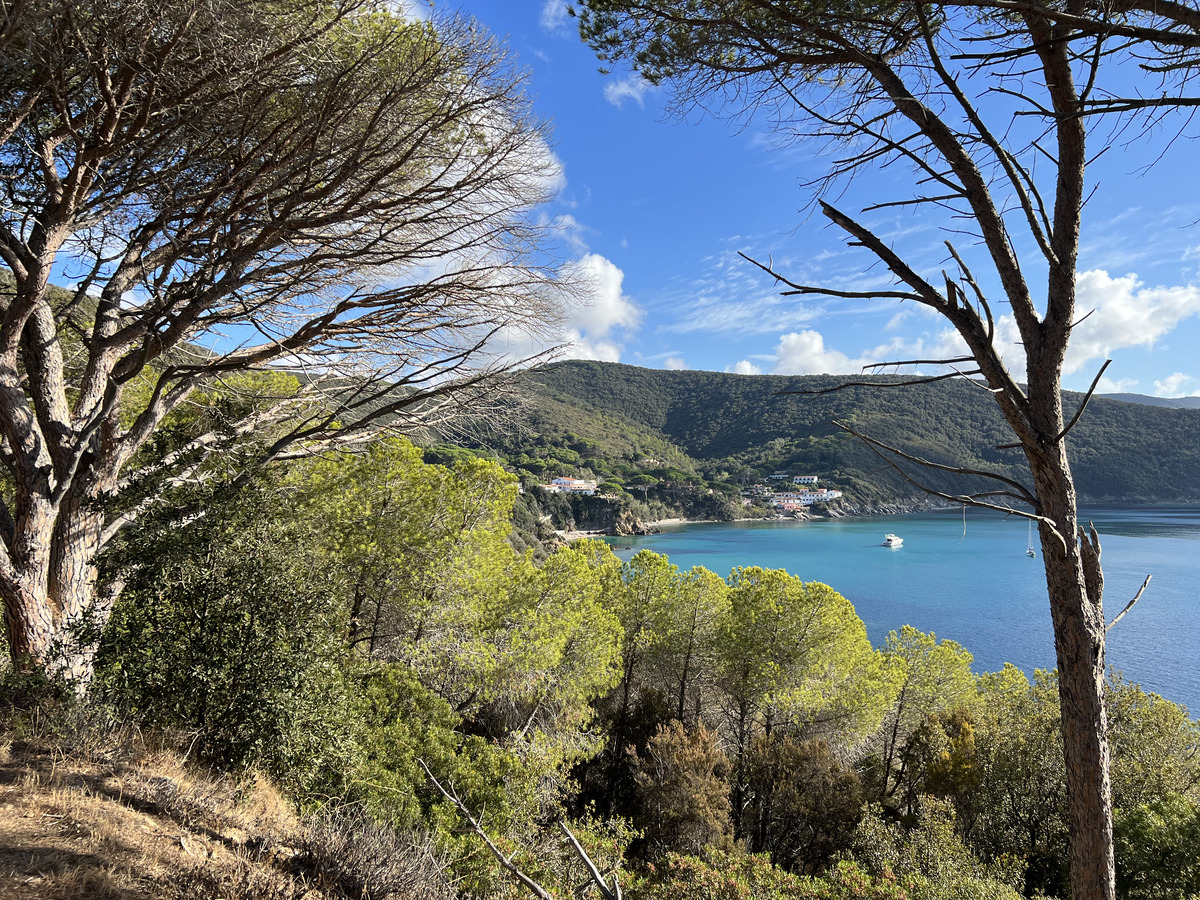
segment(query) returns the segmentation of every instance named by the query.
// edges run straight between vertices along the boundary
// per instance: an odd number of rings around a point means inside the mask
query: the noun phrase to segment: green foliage
[[[510,529],[515,507],[539,528],[535,506],[520,507],[513,476],[474,454],[446,456],[449,466],[430,463],[407,441],[388,441],[359,454],[306,463],[232,493],[218,487],[178,492],[179,511],[153,513],[106,562],[106,572],[129,582],[104,640],[96,693],[146,724],[186,729],[202,757],[228,767],[264,766],[300,796],[318,791],[361,802],[378,820],[403,829],[429,829],[451,860],[462,891],[480,896],[506,891],[504,879],[420,769],[421,759],[475,811],[498,844],[539,880],[565,895],[583,877],[549,824],[568,811],[578,832],[614,867],[629,853],[656,862],[629,885],[630,897],[963,898],[1014,897],[1011,885],[1061,895],[1066,885],[1066,824],[1057,685],[1050,673],[1028,680],[1014,668],[976,677],[966,649],[907,627],[891,634],[881,652],[872,649],[852,605],[832,589],[775,570],[735,569],[726,580],[701,568],[682,573],[664,557],[643,551],[624,564],[603,543],[586,541],[537,555],[515,549]],[[1198,727],[1178,707],[1114,677],[1109,695],[1122,881],[1136,899],[1194,890]],[[881,799],[889,811],[862,819],[864,795]]]
[[[349,613],[349,643],[397,659],[419,631],[427,647],[456,626],[455,617],[472,613],[448,599],[468,593],[475,560],[501,552],[509,533],[516,488],[512,478],[493,463],[470,455],[456,461],[453,468],[423,463],[420,451],[405,439],[376,442],[361,455],[315,461],[291,474],[298,489],[300,514],[321,524],[320,541],[314,549],[326,558],[329,569],[338,577]]]
[[[787,734],[757,737],[751,748],[746,765],[750,800],[746,829],[750,849],[755,852],[766,852],[774,863],[791,872],[814,875],[824,870],[839,852],[846,848],[862,816],[864,793],[857,773],[837,760],[825,742],[819,739],[798,741]]]
[[[1182,796],[1200,802],[1200,722],[1190,720],[1185,709],[1124,679],[1118,672],[1110,676],[1107,695],[1110,742],[1113,754],[1112,777],[1114,808],[1129,809],[1169,796]]]
[[[975,680],[970,668],[973,659],[970,653],[953,641],[937,641],[935,634],[925,634],[910,626],[903,626],[899,632],[890,631],[883,650],[888,670],[897,683],[895,699],[887,713],[879,733],[878,749],[870,764],[872,789],[875,799],[907,815],[913,815],[924,774],[923,763],[929,755],[927,748],[938,719],[947,712],[972,704],[976,697]],[[919,729],[921,733],[915,743],[912,738]]]
[[[875,729],[893,694],[892,681],[881,656],[871,648],[864,626],[849,601],[823,583],[807,583],[783,570],[738,567],[730,574],[730,613],[718,634],[720,685],[728,697],[732,729],[740,746],[745,746],[756,728],[788,726],[819,732],[832,722],[828,732],[840,742],[852,743]]]
[[[1064,897],[1068,891],[1068,842],[1066,793],[1057,680],[1052,673],[1038,671],[1031,682],[1015,667],[1007,666],[1000,672],[981,676],[978,681],[979,701],[973,708],[971,723],[972,748],[960,741],[957,761],[945,760],[928,787],[940,786],[951,791],[943,795],[953,802],[961,831],[980,857],[990,860],[1022,860],[1025,866],[1023,891],[1029,896],[1037,892]],[[965,777],[948,777],[954,768]]]
[[[1118,894],[1127,900],[1192,900],[1200,896],[1200,803],[1176,793],[1170,792],[1127,810],[1117,808],[1114,826]]]
[[[652,633],[645,651],[647,663],[646,682],[655,688],[674,706],[675,716],[681,721],[698,722],[703,712],[712,708],[714,700],[720,629],[729,616],[729,589],[724,579],[703,567],[695,567],[681,574],[672,566],[673,573],[670,588],[657,597],[650,610],[649,620]]]
[[[25,672],[0,664],[0,731],[9,741],[34,740],[45,737],[62,739],[68,736],[77,724],[80,705],[77,696],[68,684],[50,677],[41,669]]]
[[[1019,864],[1002,858],[990,864],[985,864],[975,857],[956,833],[953,809],[947,804],[932,801],[923,805],[919,818],[912,828],[889,823],[875,810],[864,819],[856,839],[855,858],[863,862],[869,871],[879,873],[894,872],[910,900],[1017,900],[1021,896],[1013,885],[1020,880]]]
[[[456,862],[455,870],[471,890],[487,893],[499,877],[491,859],[475,853],[475,837],[458,833],[458,815],[429,784],[417,761],[422,760],[482,818],[490,833],[515,851],[541,845],[539,822],[556,815],[568,767],[597,748],[589,727],[593,700],[611,689],[619,674],[620,626],[608,609],[620,587],[620,562],[604,544],[587,542],[557,549],[536,564],[532,553],[518,553],[509,541],[510,516],[516,494],[514,479],[492,462],[465,454],[450,467],[426,463],[412,444],[398,440],[376,444],[362,455],[325,460],[296,471],[291,480],[302,493],[301,516],[322,525],[312,549],[330,576],[349,616],[348,643],[356,657],[370,660],[359,683],[356,710],[361,750],[354,791],[379,816],[401,827],[430,826]]]
[[[908,900],[908,896],[889,872],[872,877],[854,862],[841,862],[824,876],[817,878],[804,877],[788,873],[771,864],[765,856],[736,853],[715,852],[703,857],[672,855],[660,864],[647,867],[647,872],[629,887],[627,894],[631,900],[674,900],[683,896],[693,900],[852,900]]]
[[[1010,440],[1005,423],[990,399],[971,385],[956,381],[883,390],[854,387],[822,396],[801,396],[796,392],[825,390],[846,380],[831,376],[744,376],[707,372],[651,370],[611,363],[570,361],[537,368],[525,382],[536,416],[565,423],[579,420],[573,430],[590,436],[624,459],[634,460],[631,443],[619,436],[639,434],[674,447],[681,460],[670,463],[684,472],[707,470],[734,480],[757,468],[761,477],[779,468],[813,472],[858,504],[918,497],[895,473],[879,472],[878,460],[868,448],[836,431],[833,420],[853,421],[858,428],[891,445],[935,462],[988,470],[1023,481],[1028,476],[1018,451],[995,449]],[[1071,434],[1072,468],[1081,497],[1090,500],[1180,500],[1200,495],[1200,411],[1157,408],[1096,398]],[[959,493],[973,488],[970,479],[923,470],[920,477],[933,487]],[[556,431],[539,427],[547,446],[554,446]],[[1083,398],[1068,391],[1063,402],[1070,408]]]
[[[347,697],[342,675],[344,613],[325,571],[311,555],[294,550],[311,542],[312,534],[301,525],[272,516],[270,510],[285,500],[278,487],[263,481],[228,495],[220,489],[193,497],[199,509],[189,519],[149,518],[108,558],[108,566],[127,580],[98,654],[95,693],[150,726],[179,728],[194,733],[193,747],[201,758],[228,768],[262,767],[292,790],[311,790],[338,778],[348,755]]]

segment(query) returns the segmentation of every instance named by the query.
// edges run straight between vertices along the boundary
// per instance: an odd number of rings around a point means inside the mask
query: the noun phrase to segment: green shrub
[[[651,866],[630,885],[627,895],[631,900],[676,900],[682,896],[690,900],[851,900],[910,900],[908,896],[889,872],[873,877],[856,863],[843,861],[820,878],[792,875],[771,864],[766,856],[734,853],[712,853],[704,857],[670,855],[659,865]]]
[[[210,497],[205,514],[186,523],[152,519],[130,536],[108,564],[120,569],[127,582],[100,646],[93,695],[141,724],[190,731],[193,751],[203,760],[229,770],[261,766],[289,791],[329,790],[343,768],[349,751],[346,692],[342,671],[343,614],[314,558],[301,551],[303,534],[268,514],[274,498],[264,488],[253,486],[229,498]]]
[[[1117,810],[1114,828],[1118,894],[1128,900],[1183,900],[1200,897],[1200,804],[1176,793],[1170,793],[1127,811]]]

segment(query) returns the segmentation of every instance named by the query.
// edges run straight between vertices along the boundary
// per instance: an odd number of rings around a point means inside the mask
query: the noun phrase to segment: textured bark
[[[1109,743],[1106,711],[1105,630],[1097,544],[1087,542],[1077,524],[1074,488],[1064,458],[1059,472],[1035,473],[1046,515],[1059,523],[1059,531],[1068,537],[1067,552],[1057,538],[1043,534],[1041,543],[1054,629],[1069,815],[1072,891],[1075,897],[1103,900],[1115,899],[1115,880]]]
[[[45,668],[49,674],[67,679],[79,690],[85,690],[92,677],[95,640],[110,611],[114,592],[98,592],[95,555],[99,547],[102,516],[97,512],[72,504],[57,517],[41,516],[21,523],[29,545],[38,549],[18,556],[0,575],[0,594],[5,602],[5,626],[12,657],[22,669]]]

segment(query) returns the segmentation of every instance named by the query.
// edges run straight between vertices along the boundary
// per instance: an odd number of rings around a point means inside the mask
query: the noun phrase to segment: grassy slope
[[[349,828],[324,820],[301,821],[277,791],[263,779],[214,778],[186,765],[177,754],[106,736],[86,748],[48,741],[10,743],[0,734],[0,896],[8,900],[190,900],[215,896],[231,900],[344,900],[352,897],[450,899],[454,895],[425,847],[416,852],[379,829]]]
[[[281,896],[287,877],[272,868],[268,853],[246,851],[249,845],[282,847],[287,834],[296,830],[296,821],[278,795],[265,784],[247,791],[253,802],[237,802],[229,785],[198,778],[170,754],[62,754],[55,748],[7,747],[0,762],[0,895],[15,900],[50,898],[180,898],[208,887],[257,883],[266,896]],[[266,893],[269,883],[280,890]]]

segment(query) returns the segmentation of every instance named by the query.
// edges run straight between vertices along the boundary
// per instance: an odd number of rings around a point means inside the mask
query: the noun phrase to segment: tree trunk
[[[48,510],[22,516],[16,532],[21,535],[9,566],[0,574],[0,593],[5,603],[5,627],[12,658],[26,672],[42,667],[51,676],[64,678],[82,693],[90,683],[93,673],[94,655],[100,630],[107,620],[115,592],[98,593],[96,562],[104,516],[84,501],[67,498],[53,517]]]
[[[1105,633],[1098,545],[1093,534],[1091,543],[1078,527],[1074,487],[1064,456],[1055,472],[1035,472],[1043,515],[1054,521],[1067,542],[1066,551],[1055,535],[1045,525],[1039,529],[1054,629],[1069,814],[1072,896],[1078,900],[1115,900],[1110,758],[1106,712]]]

